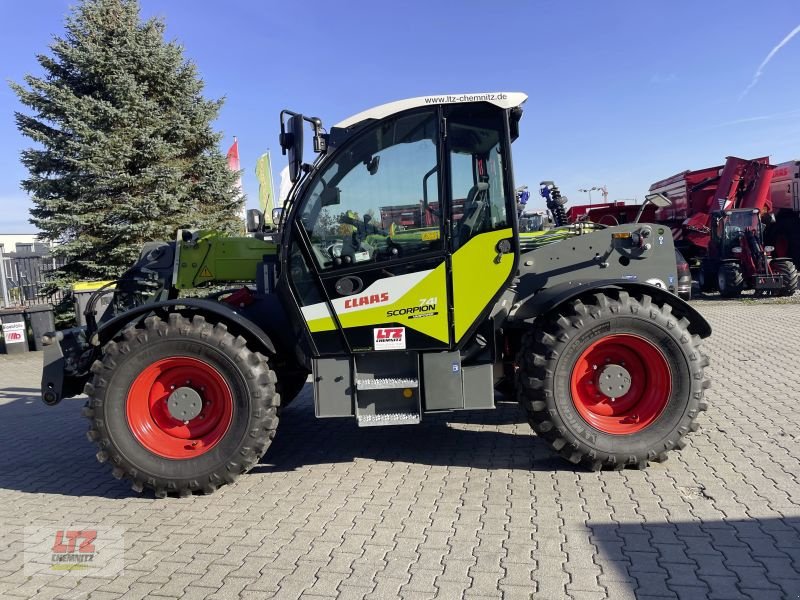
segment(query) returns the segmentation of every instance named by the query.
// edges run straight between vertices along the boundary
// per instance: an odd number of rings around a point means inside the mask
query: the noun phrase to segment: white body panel
[[[381,105],[364,111],[345,119],[333,126],[340,128],[346,128],[368,119],[382,119],[394,114],[411,109],[424,106],[485,101],[503,108],[511,108],[522,105],[528,98],[526,94],[518,92],[496,92],[492,93],[462,94],[431,96],[425,96],[396,101]]]

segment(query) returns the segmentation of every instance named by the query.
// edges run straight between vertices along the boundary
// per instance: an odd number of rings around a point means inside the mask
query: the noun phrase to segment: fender
[[[608,279],[584,282],[565,282],[542,290],[526,298],[517,300],[516,308],[511,311],[509,318],[515,321],[531,323],[541,315],[549,312],[558,306],[573,299],[578,296],[591,292],[610,288],[627,291],[636,294],[647,294],[655,300],[668,304],[672,307],[674,313],[680,317],[684,316],[690,321],[690,330],[702,338],[710,336],[712,330],[710,325],[699,312],[682,299],[663,289],[649,284],[632,282],[624,279]]]
[[[228,325],[232,325],[236,332],[251,336],[260,344],[267,353],[273,356],[277,354],[274,343],[268,335],[251,320],[243,316],[225,304],[208,300],[187,298],[170,300],[143,305],[126,311],[101,325],[96,335],[100,346],[112,339],[123,327],[160,308],[182,307],[217,316]]]

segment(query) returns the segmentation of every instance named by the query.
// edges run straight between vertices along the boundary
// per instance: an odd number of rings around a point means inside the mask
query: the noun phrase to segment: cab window
[[[453,108],[448,115],[448,142],[451,173],[452,199],[452,233],[454,249],[464,245],[472,238],[482,233],[511,227],[511,216],[509,212],[505,181],[505,166],[503,162],[505,133],[502,112],[479,106]]]
[[[316,177],[301,213],[301,225],[308,235],[317,266],[322,270],[389,261],[443,249],[437,153],[437,116],[433,110],[403,115],[380,123],[355,138],[339,151],[331,163]]]

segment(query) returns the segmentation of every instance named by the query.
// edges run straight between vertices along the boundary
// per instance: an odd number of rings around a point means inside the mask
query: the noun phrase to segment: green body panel
[[[196,287],[200,284],[215,281],[223,282],[230,281],[255,281],[258,269],[266,255],[277,256],[277,245],[273,242],[251,237],[229,237],[216,232],[205,231],[197,232],[191,241],[179,241],[177,247],[177,255],[174,285],[177,289],[188,289]]]
[[[484,311],[491,300],[499,291],[510,275],[514,262],[514,255],[510,253],[499,254],[496,248],[499,241],[513,237],[513,229],[507,228],[476,235],[452,255],[452,280],[455,341],[460,341]]]

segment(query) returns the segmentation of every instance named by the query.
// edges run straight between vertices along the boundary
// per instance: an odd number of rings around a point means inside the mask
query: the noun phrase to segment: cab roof
[[[497,92],[493,93],[458,94],[450,95],[424,96],[395,101],[374,107],[347,118],[333,126],[339,128],[348,128],[362,121],[373,119],[382,119],[394,114],[411,109],[424,106],[433,106],[443,104],[453,104],[475,102],[488,102],[505,109],[519,106],[527,100],[527,94],[519,92]]]

